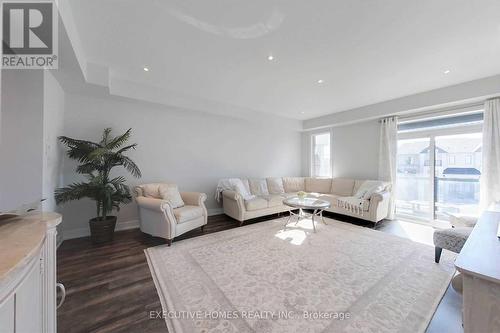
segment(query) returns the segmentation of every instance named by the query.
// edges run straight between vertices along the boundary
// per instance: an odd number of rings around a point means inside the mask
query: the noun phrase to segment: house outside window
[[[468,165],[472,165],[472,156],[470,155],[466,155],[465,158],[465,164]]]

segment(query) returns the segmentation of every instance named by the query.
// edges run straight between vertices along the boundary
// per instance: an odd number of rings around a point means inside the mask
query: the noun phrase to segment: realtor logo
[[[35,69],[45,68],[52,69],[57,68],[58,61],[57,56],[57,12],[52,1],[35,1],[28,2],[20,1],[2,2],[2,68]]]

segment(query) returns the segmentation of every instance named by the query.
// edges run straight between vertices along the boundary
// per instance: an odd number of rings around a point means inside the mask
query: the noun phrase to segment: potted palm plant
[[[76,172],[85,175],[87,181],[77,182],[62,188],[56,189],[55,198],[57,204],[63,203],[84,198],[90,198],[96,202],[96,210],[97,216],[89,221],[92,242],[100,243],[112,240],[116,223],[117,217],[109,215],[115,210],[119,211],[120,205],[131,201],[131,194],[123,176],[111,177],[111,169],[122,166],[136,178],[142,177],[138,167],[125,153],[131,149],[135,149],[137,144],[125,145],[131,136],[131,128],[119,136],[111,137],[111,128],[105,128],[101,141],[97,143],[85,140],[74,139],[64,136],[59,137],[60,142],[67,147],[67,156],[79,162]]]

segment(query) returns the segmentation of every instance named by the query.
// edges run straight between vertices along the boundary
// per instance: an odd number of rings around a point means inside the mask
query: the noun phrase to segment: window
[[[396,200],[396,211],[400,218],[414,219],[427,221],[434,220],[448,220],[451,213],[458,213],[468,215],[476,215],[479,211],[480,184],[479,180],[481,173],[481,152],[478,152],[482,142],[482,134],[475,129],[457,128],[453,134],[443,135],[439,132],[428,131],[420,134],[414,133],[411,138],[406,138],[403,134],[398,141],[398,158]],[[408,155],[420,152],[420,159],[423,163],[419,163],[418,159],[410,165],[408,161]]]
[[[459,109],[455,114],[452,109],[442,113],[420,116],[400,121],[398,128],[398,159],[396,195],[396,212],[398,216],[409,220],[438,221],[449,220],[451,214],[477,215],[479,211],[481,165],[482,125],[483,116],[481,105]],[[410,166],[406,163],[408,156],[417,156],[414,164]]]
[[[331,135],[329,131],[325,133],[313,134],[311,138],[311,144],[312,142],[311,151],[312,151],[311,158],[311,176],[316,177],[332,177],[331,148]]]

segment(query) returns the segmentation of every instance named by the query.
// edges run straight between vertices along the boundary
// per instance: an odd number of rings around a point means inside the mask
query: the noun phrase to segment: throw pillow
[[[243,182],[239,179],[235,179],[233,182],[233,190],[241,195],[244,200],[249,200],[254,198],[254,195],[252,195]]]
[[[378,181],[365,181],[359,188],[354,196],[360,199],[362,199],[366,200],[370,199],[373,194],[381,191],[385,188],[384,187],[383,183]]]
[[[249,182],[251,193],[258,196],[269,195],[269,191],[268,191],[266,179],[250,179]]]
[[[281,194],[285,193],[284,187],[283,183],[282,178],[266,178],[268,191],[270,194]]]
[[[160,197],[162,198],[162,199],[170,202],[172,206],[172,208],[177,208],[181,207],[185,205],[179,192],[177,185],[171,184],[163,184],[159,186]]]
[[[159,184],[155,183],[157,184],[152,183],[154,184],[146,184],[141,186],[141,187],[143,194],[144,197],[155,198],[160,198],[159,188]]]

